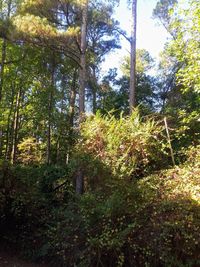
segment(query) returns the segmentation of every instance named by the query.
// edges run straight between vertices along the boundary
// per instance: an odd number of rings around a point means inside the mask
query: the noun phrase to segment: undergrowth
[[[102,118],[99,114],[97,117],[88,119],[82,126],[82,139],[75,145],[73,159],[66,167],[38,165],[12,166],[5,162],[0,162],[0,237],[20,248],[24,256],[37,260],[45,260],[54,266],[105,267],[126,267],[139,266],[160,267],[199,266],[200,262],[199,252],[200,242],[200,147],[191,147],[187,155],[187,160],[183,165],[157,171],[159,163],[166,157],[161,148],[162,144],[161,140],[162,130],[152,119],[147,123],[136,114],[129,118],[117,120],[113,117]],[[85,192],[81,197],[75,194],[73,181],[76,170],[79,165],[83,168],[85,176]]]

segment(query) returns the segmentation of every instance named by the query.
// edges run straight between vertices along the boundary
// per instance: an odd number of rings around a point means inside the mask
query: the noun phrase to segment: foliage
[[[82,196],[75,196],[70,180],[72,170],[54,166],[22,167],[12,167],[5,162],[1,162],[0,183],[0,207],[1,225],[0,229],[3,237],[13,242],[21,248],[26,256],[36,259],[46,259],[54,266],[85,266],[89,267],[100,266],[146,266],[198,266],[200,260],[199,255],[200,200],[199,191],[200,159],[199,146],[191,147],[188,153],[188,159],[184,165],[152,174],[139,180],[112,180],[107,188],[106,185],[98,187],[95,191],[88,191]]]
[[[156,6],[153,11],[153,17],[158,19],[168,32],[173,36],[174,36],[177,34],[171,29],[170,24],[172,19],[171,14],[176,6],[178,2],[177,0],[159,0],[156,5]]]
[[[38,144],[36,139],[34,138],[26,138],[28,139],[23,139],[23,140],[18,146],[19,154],[20,152],[19,161],[20,161],[24,164],[35,164],[41,162],[41,155],[38,154],[40,150],[39,148],[39,144]]]
[[[105,191],[85,194],[80,200],[77,205],[70,204],[65,211],[57,214],[60,224],[51,223],[50,232],[51,248],[59,249],[58,258],[62,258],[70,267],[73,261],[79,266],[114,266],[194,266],[200,262],[198,251],[199,247],[199,206],[200,202],[199,191],[199,150],[192,148],[187,165],[163,172],[158,175],[152,175],[137,182],[128,183],[123,181],[114,184],[110,195],[106,195]],[[63,236],[63,229],[67,232]]]
[[[181,159],[181,154],[185,154],[184,150],[185,151],[187,152],[187,148],[192,144],[194,145],[198,145],[199,144],[200,136],[200,129],[199,112],[193,110],[190,114],[186,114],[186,111],[180,109],[177,115],[178,119],[178,123],[177,127],[173,133],[173,135],[172,133],[174,139],[173,143],[178,155]]]
[[[45,242],[45,226],[50,218],[52,208],[63,202],[70,198],[73,193],[73,186],[69,178],[70,176],[70,170],[61,167],[41,165],[39,166],[21,166],[11,167],[7,162],[1,162],[0,169],[0,227],[1,239],[5,239],[9,243],[13,244],[23,251],[26,257],[32,258],[39,254],[38,248]],[[19,235],[20,237],[20,243],[19,240]]]
[[[153,66],[154,62],[153,58],[152,58],[147,50],[143,49],[137,49],[136,54],[136,73],[141,75],[145,73],[150,70]],[[123,61],[121,65],[121,69],[123,73],[124,76],[129,77],[130,73],[130,57],[126,56]]]
[[[178,77],[179,83],[184,85],[185,90],[193,90],[199,93],[200,91],[200,80],[199,76],[200,66],[200,50],[199,45],[200,37],[199,39],[200,33],[200,9],[198,1],[190,0],[187,8],[179,8],[172,24],[171,27],[175,28],[177,32],[177,38],[172,44],[174,53],[179,61],[182,62],[182,67],[178,73]]]
[[[200,154],[199,139],[200,127],[199,110],[200,106],[199,89],[199,8],[198,0],[190,0],[183,6],[175,0],[159,0],[153,15],[158,18],[170,34],[172,38],[165,47],[159,69],[159,77],[150,76],[149,71],[153,65],[153,60],[147,51],[142,49],[137,51],[137,91],[136,96],[139,107],[128,117],[128,105],[130,61],[125,58],[122,64],[123,76],[118,79],[116,69],[111,70],[100,82],[100,65],[109,52],[120,47],[119,40],[120,34],[126,35],[119,27],[119,23],[112,18],[114,6],[119,0],[89,1],[88,15],[86,60],[87,70],[87,88],[86,93],[87,107],[92,107],[94,114],[99,109],[102,113],[85,117],[79,127],[78,97],[81,45],[80,41],[81,15],[83,1],[75,0],[65,1],[51,0],[0,0],[0,180],[0,238],[20,249],[25,256],[35,260],[45,260],[53,266],[86,267],[113,266],[191,267],[200,265],[199,251],[200,213]],[[169,170],[168,144],[162,121],[163,116],[167,117],[176,163],[182,164]],[[75,194],[75,180],[80,172],[84,177],[84,195]]]
[[[198,74],[200,69],[199,60],[199,23],[199,5],[198,1],[193,0],[186,3],[173,1],[159,1],[155,10],[154,11],[154,16],[160,19],[162,23],[167,24],[167,29],[171,35],[172,38],[166,43],[165,48],[162,54],[161,61],[159,65],[159,78],[158,95],[160,95],[160,110],[170,118],[170,126],[172,130],[172,141],[177,160],[182,161],[185,157],[185,151],[191,144],[195,145],[199,144],[199,132],[200,128],[199,117],[200,102],[199,93],[199,76]]]
[[[108,74],[104,77],[103,82],[101,86],[101,92],[99,93],[98,108],[101,112],[106,113],[111,110],[115,110],[116,116],[120,116],[120,112],[122,111],[126,114],[129,114],[129,103],[130,75],[130,57],[126,55],[123,59],[120,67],[122,72],[122,77],[117,78],[117,74],[115,69],[111,69]],[[157,83],[155,78],[148,73],[154,67],[154,61],[149,52],[144,49],[137,49],[136,54],[136,102],[139,107],[140,111],[145,115],[150,113],[154,110],[155,102],[155,92],[157,87]]]
[[[89,156],[94,159],[100,161],[105,166],[110,169],[113,176],[124,179],[128,179],[143,175],[148,172],[151,167],[161,156],[160,149],[161,151],[161,144],[159,139],[162,129],[153,119],[143,120],[140,118],[138,110],[135,110],[131,116],[124,117],[122,113],[120,119],[117,119],[111,114],[107,116],[103,116],[98,113],[97,115],[88,117],[85,122],[81,126],[81,131],[82,137],[77,145],[77,153],[79,158],[82,153],[86,158]],[[83,168],[90,168],[90,163],[84,164]]]

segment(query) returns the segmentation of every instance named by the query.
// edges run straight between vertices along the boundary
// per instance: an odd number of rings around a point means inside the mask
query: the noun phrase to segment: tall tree
[[[132,112],[132,110],[136,105],[136,39],[137,21],[137,0],[132,0],[132,20],[131,39],[131,59],[130,78],[130,87],[129,98],[130,112]]]
[[[79,89],[79,110],[80,122],[82,119],[83,115],[85,111],[85,97],[86,77],[86,58],[87,38],[87,31],[88,11],[88,0],[84,0],[82,4],[82,14],[81,31],[80,50],[80,65],[79,80],[80,84]]]
[[[98,108],[103,112],[107,112],[111,110],[115,110],[115,115],[119,116],[122,111],[126,114],[130,113],[129,112],[129,99],[130,77],[130,57],[128,54],[123,60],[121,65],[121,69],[123,76],[118,79],[116,77],[116,72],[114,69],[109,72],[107,76],[104,77],[102,86],[102,92],[99,98],[98,104]],[[157,88],[157,80],[152,76],[148,73],[154,65],[153,59],[147,51],[143,49],[137,49],[136,54],[136,105],[140,105],[140,109],[143,114],[147,114],[153,111],[155,106],[156,101],[155,96],[155,92]]]

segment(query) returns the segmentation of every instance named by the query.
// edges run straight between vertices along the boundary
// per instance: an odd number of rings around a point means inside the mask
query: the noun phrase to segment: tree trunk
[[[19,120],[19,115],[21,99],[21,88],[20,88],[17,95],[16,104],[15,112],[14,117],[13,134],[13,140],[11,156],[11,163],[14,164],[15,164],[16,160],[16,156],[18,140],[18,136]]]
[[[93,114],[95,114],[97,109],[97,83],[96,70],[94,65],[92,68],[93,81],[92,96],[93,94],[92,99],[93,106],[92,104],[93,111]]]
[[[10,129],[11,121],[11,116],[13,112],[14,100],[14,84],[11,85],[12,89],[12,96],[11,105],[9,111],[7,122],[6,140],[5,149],[5,158],[6,160],[10,160],[10,157],[11,149],[9,145],[10,143],[10,138],[12,129]]]
[[[137,20],[137,0],[132,0],[132,22],[131,41],[131,60],[130,65],[131,63],[130,70],[130,87],[129,98],[130,112],[131,114],[132,110],[136,105],[136,38]]]
[[[88,0],[84,0],[84,2],[82,8],[82,16],[81,35],[81,40],[80,49],[81,47],[80,63],[81,67],[79,73],[79,80],[80,84],[79,91],[79,123],[81,123],[83,119],[85,110],[85,97],[86,77],[86,57],[87,37],[87,29],[88,9]],[[76,176],[76,193],[78,194],[82,194],[84,189],[84,182],[83,171],[80,167]]]
[[[86,52],[87,42],[86,38],[87,34],[87,25],[88,7],[88,0],[85,0],[83,4],[82,11],[82,16],[81,35],[81,40],[80,49],[81,47],[80,63],[79,80],[80,84],[79,89],[79,118],[81,122],[83,115],[85,111],[85,96],[86,78]]]
[[[50,111],[48,111],[49,113],[48,118],[47,133],[47,144],[46,159],[46,163],[49,164],[50,164],[51,154],[51,118]],[[52,98],[52,94],[50,94],[50,99],[51,99]],[[51,100],[49,100],[49,101],[50,102]],[[49,105],[50,107],[50,104]]]
[[[49,164],[51,163],[51,140],[52,122],[52,117],[53,99],[53,95],[55,83],[55,64],[54,59],[52,59],[51,76],[51,82],[49,95],[48,104],[48,117],[47,134],[47,146],[46,159],[46,163]]]
[[[3,85],[4,81],[4,70],[5,66],[6,54],[7,41],[5,39],[3,40],[2,49],[1,63],[0,76],[0,114],[3,111],[1,106],[2,100]],[[4,127],[0,126],[0,157],[2,156],[3,150],[3,128]]]
[[[77,74],[77,70],[74,70],[72,85],[70,93],[69,108],[69,120],[70,130],[73,129],[74,123],[75,108],[76,92],[76,86]]]
[[[7,42],[4,38],[3,42],[2,47],[1,65],[0,76],[0,103],[1,105],[2,97],[3,86],[4,80],[4,71],[5,67],[6,53]]]

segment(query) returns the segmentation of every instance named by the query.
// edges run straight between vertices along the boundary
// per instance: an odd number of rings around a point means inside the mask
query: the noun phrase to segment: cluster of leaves
[[[182,61],[182,67],[178,73],[178,77],[179,83],[184,85],[184,90],[189,90],[193,89],[194,91],[199,92],[200,88],[200,80],[199,76],[200,64],[200,55],[199,57],[200,51],[199,44],[200,36],[199,38],[200,30],[200,9],[198,1],[189,0],[186,9],[182,7],[176,10],[177,14],[173,21],[171,26],[175,29],[177,33],[177,37],[175,41],[171,43],[174,54],[181,63]]]
[[[172,132],[173,136],[173,146],[175,147],[177,156],[179,159],[184,158],[187,156],[187,151],[188,147],[192,144],[194,145],[198,145],[199,144],[200,136],[200,126],[199,113],[198,111],[194,111],[189,114],[186,114],[186,111],[182,110],[177,111],[178,121],[178,125],[177,123],[175,128],[176,128],[174,132]]]

